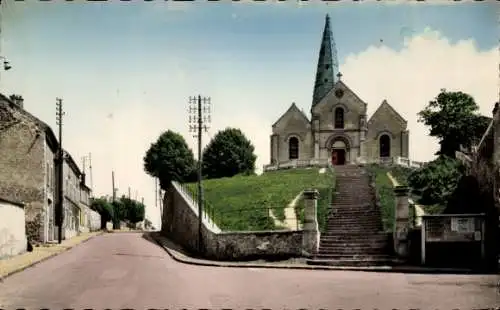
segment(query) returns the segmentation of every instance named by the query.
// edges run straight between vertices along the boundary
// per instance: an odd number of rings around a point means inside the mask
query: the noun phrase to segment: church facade
[[[379,106],[370,118],[367,118],[367,104],[342,81],[340,72],[336,72],[336,58],[332,56],[332,51],[335,47],[330,29],[330,21],[327,15],[319,56],[312,104],[309,117],[293,103],[289,108],[272,126],[272,134],[270,138],[271,157],[271,165],[278,165],[295,161],[309,161],[330,162],[334,165],[340,165],[359,162],[377,162],[397,157],[408,158],[409,152],[409,133],[406,121],[385,99]]]

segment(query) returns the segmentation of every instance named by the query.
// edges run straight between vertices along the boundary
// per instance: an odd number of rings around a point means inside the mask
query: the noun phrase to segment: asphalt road
[[[116,233],[99,236],[62,254],[6,279],[0,285],[0,308],[61,309],[65,308],[128,309],[168,308],[173,309],[223,308],[242,309],[340,309],[416,309],[467,309],[500,306],[500,295],[497,288],[498,276],[462,275],[426,275],[337,271],[290,270],[282,269],[221,268],[187,265],[175,262],[157,245],[146,240],[139,233]]]

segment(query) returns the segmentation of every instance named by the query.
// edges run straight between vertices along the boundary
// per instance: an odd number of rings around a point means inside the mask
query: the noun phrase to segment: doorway
[[[346,153],[345,149],[333,149],[332,152],[332,165],[344,165],[345,163],[345,157]]]

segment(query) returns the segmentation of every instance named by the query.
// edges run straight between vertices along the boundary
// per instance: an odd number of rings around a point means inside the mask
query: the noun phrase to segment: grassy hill
[[[374,164],[366,166],[367,170],[375,175],[375,181],[378,194],[380,199],[382,220],[383,220],[384,230],[389,231],[393,230],[394,220],[395,197],[393,189],[394,189],[393,185],[386,172],[390,172],[393,177],[397,180],[400,185],[407,185],[407,179],[412,171],[411,169],[397,166],[386,167],[379,165]]]
[[[205,198],[207,205],[207,210],[216,224],[224,231],[262,230],[278,229],[274,221],[269,215],[269,208],[273,209],[274,214],[280,221],[285,218],[284,208],[302,191],[311,188],[317,189],[320,193],[318,204],[318,219],[326,219],[326,214],[330,202],[334,177],[332,173],[327,169],[325,173],[320,174],[318,168],[292,169],[267,172],[260,175],[244,176],[240,175],[230,178],[213,179],[204,181]],[[187,186],[192,193],[196,193],[196,184],[192,183]],[[324,227],[325,223],[320,223],[320,227]],[[303,202],[299,201],[298,205],[302,206]],[[301,218],[302,212],[298,212]]]

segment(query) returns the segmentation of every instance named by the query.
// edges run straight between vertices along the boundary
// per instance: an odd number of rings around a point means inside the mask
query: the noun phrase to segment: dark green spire
[[[336,72],[335,72],[337,64],[335,63],[333,54],[335,47],[330,26],[330,18],[327,13],[326,17],[322,40],[319,55],[313,97],[313,106],[317,104],[334,86]]]

